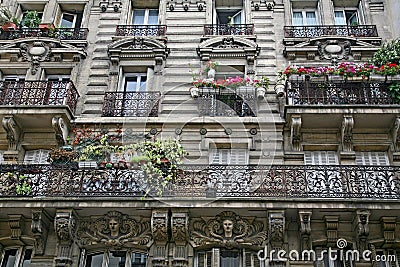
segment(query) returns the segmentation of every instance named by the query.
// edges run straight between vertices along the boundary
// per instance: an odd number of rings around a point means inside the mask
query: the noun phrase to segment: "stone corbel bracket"
[[[71,254],[72,250],[71,246],[74,239],[74,234],[76,226],[76,217],[73,210],[57,210],[56,213],[54,223],[54,228],[56,233],[57,239],[57,256],[55,259],[55,266],[58,267],[71,266],[72,262],[72,258]]]
[[[307,250],[311,249],[311,241],[310,237],[311,231],[311,221],[312,211],[308,210],[301,210],[299,211],[300,225],[300,231],[302,242],[302,248],[303,250]]]
[[[155,210],[152,212],[151,225],[151,230],[155,244],[152,246],[152,250],[153,258],[152,260],[153,266],[164,266],[168,256],[167,254],[168,248],[167,244],[168,238],[168,210]]]
[[[336,244],[338,237],[338,230],[339,220],[339,216],[332,215],[328,215],[324,217],[326,226],[327,244],[329,246],[333,246]]]
[[[353,141],[353,136],[352,132],[354,125],[354,121],[353,116],[349,115],[344,115],[343,118],[341,130],[341,134],[342,150],[344,152],[352,152],[353,150],[353,144],[352,139]]]
[[[293,115],[291,119],[290,138],[290,139],[292,146],[292,150],[295,151],[301,151],[301,131],[300,133],[302,122],[301,115]]]
[[[188,266],[188,253],[187,246],[189,226],[188,225],[188,212],[183,212],[178,211],[172,212],[171,219],[171,225],[172,239],[175,243],[173,250],[173,266]]]
[[[283,249],[284,240],[285,226],[285,216],[284,211],[272,211],[268,213],[269,223],[269,241],[272,248],[273,249]],[[269,259],[272,260],[274,259]]]
[[[22,133],[21,129],[17,124],[13,117],[14,116],[4,116],[2,120],[2,124],[4,129],[5,129],[7,135],[8,145],[8,150],[13,151],[17,151],[19,147],[21,139],[21,133]]]
[[[49,217],[45,212],[44,210],[40,209],[33,209],[32,211],[32,215],[31,230],[34,236],[35,241],[34,244],[34,254],[37,255],[43,255],[45,249],[50,222]]]
[[[18,240],[21,238],[23,226],[24,226],[24,217],[21,215],[8,215],[9,219],[8,221],[11,232],[11,234],[10,238],[13,239]]]
[[[67,139],[69,130],[66,123],[65,122],[62,117],[57,116],[52,118],[52,126],[55,132],[56,139],[59,146],[62,146],[67,144]]]
[[[115,12],[120,12],[122,7],[122,1],[116,0],[100,0],[99,6],[101,11],[101,12],[105,12],[109,10],[111,10]]]
[[[384,240],[385,244],[392,244],[395,242],[395,238],[396,222],[397,217],[391,216],[383,216],[385,217],[381,217],[381,222],[383,233]]]
[[[260,0],[253,0],[255,1],[251,1],[252,12],[253,11],[273,11],[275,4],[275,2],[274,1]]]
[[[166,2],[167,7],[167,11],[171,12],[174,11],[186,12],[187,11],[195,12],[196,11],[205,12],[206,10],[206,2],[203,0],[170,0]]]
[[[395,152],[400,152],[400,117],[396,117],[392,131],[392,137],[393,147]]]

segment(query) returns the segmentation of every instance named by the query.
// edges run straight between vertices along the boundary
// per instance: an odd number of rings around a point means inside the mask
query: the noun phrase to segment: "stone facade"
[[[367,62],[383,42],[398,37],[397,1],[363,0],[135,0],[130,1],[106,0],[2,0],[18,20],[28,10],[37,10],[47,28],[1,30],[0,91],[0,147],[3,159],[0,174],[0,266],[112,267],[116,266],[191,267],[325,266],[368,267],[398,266],[400,234],[396,219],[400,216],[399,169],[400,105],[374,102],[341,103],[320,101],[310,105],[294,99],[306,83],[278,80],[277,73],[288,65],[307,66],[335,65],[342,61]],[[46,151],[71,144],[77,129],[116,136],[118,145],[149,139],[172,137],[180,141],[187,154],[170,187],[165,187],[163,193],[143,196],[145,173],[139,170],[101,169],[39,165],[35,163],[48,163]],[[235,93],[201,88],[198,97],[191,97],[193,75],[206,67],[210,60],[218,63],[215,80],[237,75],[254,79],[266,76],[271,81],[262,94],[257,95],[254,87],[236,89]],[[368,252],[365,258],[327,259],[323,251],[330,248],[344,253],[355,250]],[[315,252],[316,258],[303,257],[302,251]],[[354,83],[351,87],[368,89],[376,87]],[[342,18],[347,26],[333,26]],[[351,91],[339,91],[350,99]],[[388,261],[379,261],[384,255]]]

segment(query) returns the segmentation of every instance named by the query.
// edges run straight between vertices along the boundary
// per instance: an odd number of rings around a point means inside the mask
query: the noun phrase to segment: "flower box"
[[[266,90],[267,89],[263,87],[259,87],[257,88],[256,89],[256,95],[258,100],[263,100],[265,96]]]
[[[318,83],[325,82],[326,80],[326,76],[310,76],[310,82]]]
[[[4,31],[8,31],[17,30],[18,28],[17,24],[12,22],[8,22],[10,23],[6,23],[2,25],[2,30]]]
[[[78,167],[82,169],[97,169],[98,166],[96,161],[79,161],[78,163]]]
[[[391,82],[394,81],[400,81],[400,74],[396,74],[398,75],[387,75],[387,81]]]
[[[344,80],[344,76],[342,75],[328,75],[328,80],[331,81],[342,81]]]
[[[295,82],[304,82],[305,80],[305,75],[290,75],[288,79],[290,80],[288,81]]]
[[[372,81],[385,81],[386,79],[386,77],[382,75],[381,75],[374,74],[370,75],[369,79]]]

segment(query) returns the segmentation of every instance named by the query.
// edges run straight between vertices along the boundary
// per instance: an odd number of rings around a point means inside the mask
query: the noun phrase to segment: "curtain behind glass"
[[[303,26],[303,21],[302,12],[293,12],[293,26]]]

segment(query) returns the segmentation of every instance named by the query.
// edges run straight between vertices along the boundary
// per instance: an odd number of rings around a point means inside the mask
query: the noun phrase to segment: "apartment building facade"
[[[398,266],[399,246],[399,194],[400,106],[390,95],[389,86],[398,76],[334,81],[325,76],[319,82],[301,74],[279,78],[276,74],[289,66],[302,67],[336,66],[344,61],[367,62],[385,41],[398,37],[396,3],[384,0],[77,0],[3,0],[1,4],[21,23],[17,28],[2,28],[0,38],[0,102],[2,163],[0,170],[0,267],[34,266],[113,267],[175,266],[214,267],[299,266],[303,267]],[[49,164],[50,150],[78,144],[83,148],[104,137],[118,146],[149,140],[175,138],[187,153],[170,182],[158,193],[145,194],[146,171],[132,166],[103,168],[98,164]],[[196,79],[212,84],[230,77],[255,80],[265,77],[271,81],[260,92],[255,83],[235,88],[192,86]],[[41,23],[35,27],[22,26],[30,11],[36,11]],[[322,251],[336,249],[332,256],[353,251],[360,251],[360,257],[331,257]],[[208,75],[209,64],[216,64],[215,73]],[[274,251],[286,251],[280,259]],[[312,254],[303,258],[303,250]]]

